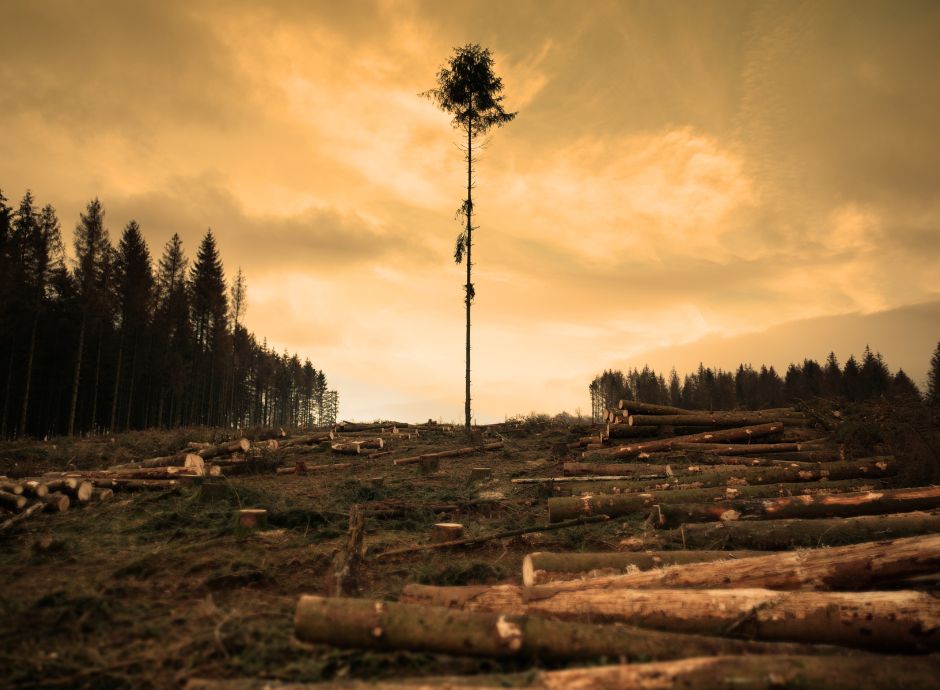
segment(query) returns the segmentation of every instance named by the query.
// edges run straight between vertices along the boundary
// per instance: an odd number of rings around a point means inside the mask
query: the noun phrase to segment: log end
[[[266,526],[267,522],[267,510],[263,509],[241,509],[238,513],[238,523],[240,527],[247,529],[260,529]]]
[[[436,543],[445,542],[455,540],[462,538],[464,531],[464,526],[459,523],[438,523],[433,525],[432,530],[432,541]]]

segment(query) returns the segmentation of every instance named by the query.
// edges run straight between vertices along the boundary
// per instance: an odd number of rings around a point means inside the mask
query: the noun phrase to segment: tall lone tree
[[[454,257],[459,265],[465,257],[467,274],[465,288],[466,322],[466,375],[465,426],[469,433],[471,424],[470,372],[470,354],[471,306],[475,293],[471,277],[472,232],[475,228],[472,224],[473,152],[474,138],[484,135],[494,126],[499,127],[512,120],[517,113],[505,111],[502,104],[503,81],[493,72],[493,60],[489,50],[475,44],[468,44],[455,50],[447,64],[442,66],[437,76],[437,87],[420,94],[435,102],[441,109],[453,116],[452,125],[466,135],[467,195],[457,213],[465,218],[465,226],[457,239]]]
[[[931,358],[927,382],[927,391],[926,398],[928,404],[934,407],[940,407],[940,341]]]

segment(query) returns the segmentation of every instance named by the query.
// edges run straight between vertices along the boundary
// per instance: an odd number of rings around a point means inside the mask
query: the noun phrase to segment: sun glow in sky
[[[940,4],[933,2],[413,2],[64,2],[15,0],[4,3],[0,44],[0,188],[14,201],[29,187],[40,203],[54,203],[68,232],[89,198],[101,197],[113,239],[130,218],[137,219],[155,257],[174,231],[182,236],[190,258],[207,226],[216,233],[229,279],[240,265],[248,278],[247,326],[273,346],[309,356],[340,392],[342,418],[460,419],[463,402],[463,270],[451,258],[466,174],[449,117],[416,94],[433,86],[436,72],[455,46],[475,41],[492,50],[515,121],[491,133],[477,166],[473,359],[475,415],[482,423],[520,412],[588,409],[587,386],[595,372],[612,366],[736,366],[739,361],[785,365],[789,360],[860,353],[867,343],[921,381],[940,332],[940,48]]]

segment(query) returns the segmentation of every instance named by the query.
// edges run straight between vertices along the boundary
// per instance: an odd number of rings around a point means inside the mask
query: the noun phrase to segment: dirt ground
[[[353,461],[353,469],[298,476],[268,473],[224,478],[222,492],[190,484],[172,492],[119,492],[108,502],[75,506],[64,514],[38,514],[0,538],[0,686],[15,688],[175,688],[189,678],[257,678],[309,682],[350,678],[374,679],[459,674],[504,674],[507,683],[522,682],[533,665],[522,662],[479,660],[403,652],[376,653],[307,645],[293,639],[293,610],[301,593],[326,594],[326,576],[334,553],[344,542],[350,505],[404,504],[410,507],[391,516],[366,519],[367,554],[429,541],[431,524],[444,521],[464,523],[469,536],[548,522],[546,506],[535,487],[510,484],[514,476],[559,476],[561,460],[552,456],[552,447],[577,437],[564,427],[533,423],[501,431],[503,450],[442,460],[438,472],[422,476],[418,465],[394,466],[395,457],[467,445],[463,435],[427,435],[395,444],[394,453],[373,459],[340,457],[316,448],[289,458],[311,464]],[[609,550],[643,526],[614,519],[608,523],[526,535],[466,548],[429,551],[366,562],[361,581],[363,596],[395,600],[407,582],[446,585],[518,581],[523,555],[534,550]],[[102,467],[179,450],[187,441],[211,439],[205,429],[131,433],[115,437],[0,445],[0,472],[17,478],[53,469]],[[236,512],[242,506],[269,510],[269,529],[250,533],[237,527]],[[466,506],[442,512],[426,509],[426,504],[460,503],[482,498],[528,499],[536,501]],[[493,480],[469,483],[471,467],[492,466]],[[373,477],[384,477],[384,486],[374,487]]]

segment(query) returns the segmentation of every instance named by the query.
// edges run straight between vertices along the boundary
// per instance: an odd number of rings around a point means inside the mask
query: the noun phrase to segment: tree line
[[[902,369],[892,374],[880,353],[874,353],[867,346],[860,362],[852,355],[841,367],[834,353],[829,354],[823,365],[812,359],[805,359],[802,364],[791,363],[782,377],[773,366],[756,369],[749,364],[741,364],[734,372],[709,368],[700,363],[698,370],[680,379],[674,367],[667,378],[648,367],[626,371],[606,370],[589,383],[593,420],[601,419],[605,409],[616,407],[620,399],[670,405],[683,408],[709,410],[774,408],[817,397],[857,401],[881,397],[889,397],[919,400],[923,398],[916,385]],[[926,402],[935,406],[940,405],[940,343],[931,360]]]
[[[207,230],[190,265],[178,233],[167,242],[155,267],[138,223],[129,220],[114,247],[105,223],[105,210],[97,198],[88,203],[75,228],[73,257],[66,256],[59,219],[52,205],[39,206],[28,190],[14,209],[0,191],[0,377],[3,382],[0,416],[0,438],[104,432],[197,425],[243,428],[253,426],[315,426],[335,423],[339,396],[328,388],[325,373],[297,355],[278,354],[242,325],[247,302],[246,280],[240,268],[228,285],[214,234]]]

